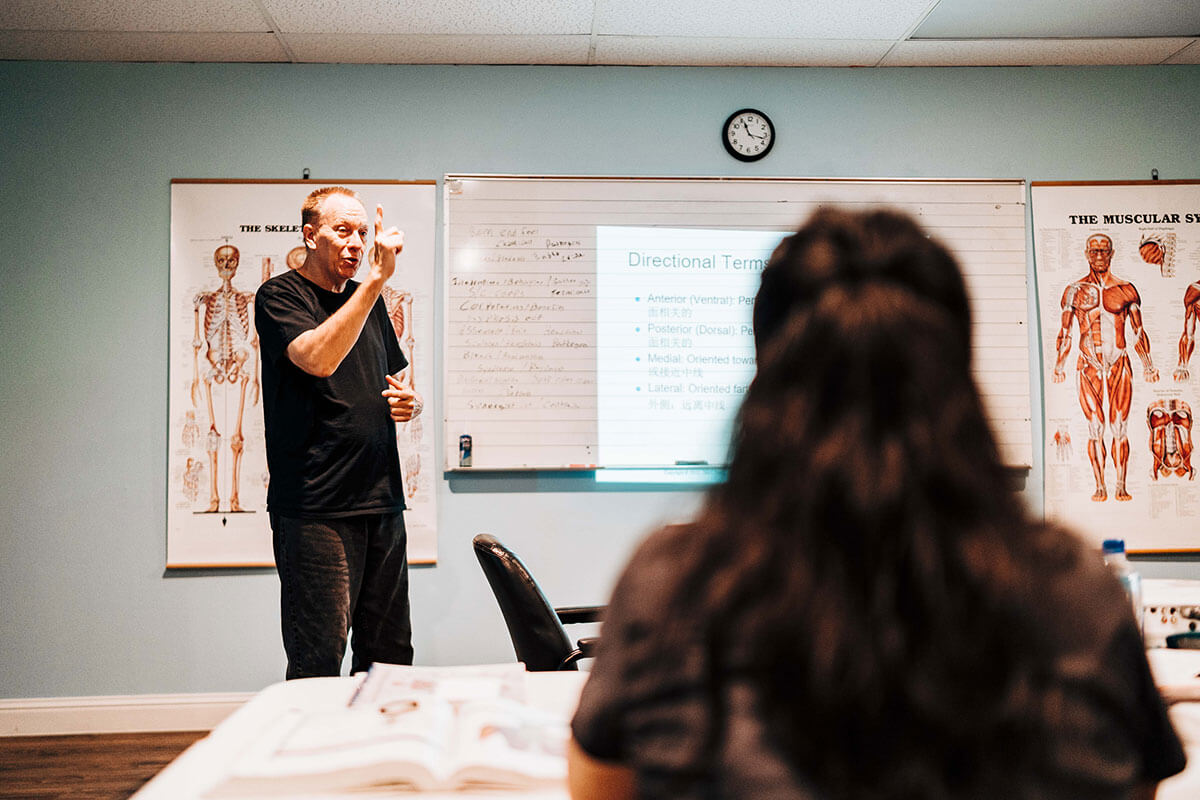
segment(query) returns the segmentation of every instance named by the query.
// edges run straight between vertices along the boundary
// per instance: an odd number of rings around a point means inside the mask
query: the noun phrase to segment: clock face
[[[735,158],[745,161],[754,161],[762,158],[770,151],[774,143],[774,128],[769,118],[762,112],[755,109],[742,109],[732,114],[725,122],[722,137],[725,148]]]

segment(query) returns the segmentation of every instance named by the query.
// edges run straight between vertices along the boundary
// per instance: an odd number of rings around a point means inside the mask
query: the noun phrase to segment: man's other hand
[[[404,387],[394,375],[386,375],[386,379],[389,387],[382,392],[388,403],[392,420],[396,422],[407,422],[418,416],[423,408],[423,399],[411,389]]]

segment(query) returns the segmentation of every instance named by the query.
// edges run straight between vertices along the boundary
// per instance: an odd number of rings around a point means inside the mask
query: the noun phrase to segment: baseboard
[[[252,697],[254,693],[232,693],[228,694],[186,694],[76,697],[17,699],[0,699],[0,736],[14,736],[138,732],[211,730],[227,716]]]

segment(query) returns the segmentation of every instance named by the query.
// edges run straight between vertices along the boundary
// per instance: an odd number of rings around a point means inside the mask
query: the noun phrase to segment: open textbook
[[[515,672],[496,667],[429,668],[375,665],[347,708],[318,711],[289,710],[268,726],[208,796],[217,797],[247,793],[286,796],[315,793],[406,788],[432,790],[484,787],[527,789],[564,785],[566,774],[565,751],[569,725],[566,716],[530,707],[523,702],[523,666],[514,663]]]

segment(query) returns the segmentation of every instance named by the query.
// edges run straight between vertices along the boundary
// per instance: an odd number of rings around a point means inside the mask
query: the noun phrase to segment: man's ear
[[[317,231],[317,226],[311,223],[303,225],[302,232],[302,237],[307,249],[315,249],[315,235]]]

